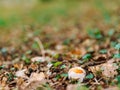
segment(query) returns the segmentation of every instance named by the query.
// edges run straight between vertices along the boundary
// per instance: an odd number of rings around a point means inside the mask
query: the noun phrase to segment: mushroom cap
[[[68,78],[71,79],[79,79],[80,82],[82,82],[86,74],[85,70],[83,68],[79,67],[73,67],[75,68],[71,68],[68,72]]]

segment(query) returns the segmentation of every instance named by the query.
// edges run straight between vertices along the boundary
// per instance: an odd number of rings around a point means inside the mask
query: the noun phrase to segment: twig
[[[94,78],[95,82],[95,83],[99,85],[100,84],[96,78]]]
[[[45,57],[45,51],[43,45],[41,41],[37,36],[34,40],[38,43],[40,49],[43,57]]]
[[[93,66],[105,63],[106,61],[97,62],[93,61],[90,61],[92,62],[83,63],[85,64],[81,65],[81,67],[92,66]]]
[[[90,89],[95,85],[100,85],[99,81],[103,78],[101,78],[98,80],[95,78],[94,78],[95,82],[96,83],[94,83],[89,87]]]

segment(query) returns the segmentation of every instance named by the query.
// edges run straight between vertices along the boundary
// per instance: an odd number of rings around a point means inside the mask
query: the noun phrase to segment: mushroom
[[[71,68],[68,72],[68,77],[69,79],[73,79],[77,80],[77,79],[81,82],[83,82],[84,76],[85,78],[86,73],[84,69],[80,67],[73,67],[75,68]]]

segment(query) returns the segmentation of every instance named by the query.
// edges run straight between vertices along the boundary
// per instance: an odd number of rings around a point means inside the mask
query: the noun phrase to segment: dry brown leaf
[[[4,77],[3,76],[1,84],[3,87],[6,86],[7,79],[8,78]]]
[[[88,67],[90,68],[88,69],[94,73],[95,76],[97,71],[98,73],[100,71],[104,77],[113,78],[116,74],[117,76],[117,71],[115,71],[119,68],[118,67],[115,63],[112,62],[115,60],[111,60],[106,63],[100,65]]]
[[[110,77],[114,78],[113,77],[118,74],[117,73],[116,69],[118,69],[118,65],[117,67],[114,63],[106,63],[101,66],[103,76],[111,78]]]
[[[11,89],[7,86],[4,86],[4,87],[0,85],[0,90],[9,90]]]
[[[25,74],[25,71],[27,71],[27,69],[22,69],[24,70],[20,70],[15,73],[15,74],[17,77],[28,78]]]
[[[32,60],[30,61],[35,62],[41,62],[50,61],[51,59],[51,58],[47,56],[48,57],[37,56],[30,59]]]
[[[16,64],[12,65],[14,66],[14,68],[20,69],[19,70],[23,68],[23,64],[22,64],[18,63],[20,64]]]
[[[20,77],[21,78],[17,78],[17,80],[16,78],[17,84],[19,87],[24,81],[24,79]]]
[[[34,90],[42,84],[46,83],[45,82],[45,76],[43,72],[39,73],[32,73],[30,77],[27,82],[24,82],[20,87],[19,86],[20,90]]]
[[[82,52],[78,49],[75,49],[71,51],[71,54],[77,55],[81,55]]]
[[[77,90],[77,88],[81,85],[75,84],[71,84],[67,86],[66,90]]]
[[[120,90],[120,88],[119,88],[115,86],[114,87],[110,87],[102,90]]]
[[[38,66],[38,65],[32,63],[29,67],[30,68],[33,70],[37,70]]]
[[[63,50],[67,48],[65,45],[59,45],[61,44],[55,46],[56,51],[57,50]]]
[[[31,61],[34,62],[44,62],[45,60],[45,58],[40,56],[38,56],[31,58]]]
[[[40,74],[36,73],[32,73],[30,77],[29,82],[36,81],[40,81],[45,79],[45,76],[43,72],[39,73]]]

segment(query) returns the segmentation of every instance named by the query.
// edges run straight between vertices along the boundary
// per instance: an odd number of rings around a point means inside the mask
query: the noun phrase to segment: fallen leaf
[[[104,90],[120,90],[120,88],[119,88],[116,86],[112,87],[111,87],[103,89]]]
[[[20,70],[15,73],[15,76],[25,78],[29,78],[25,75],[25,71],[28,71],[25,69],[21,70]]]
[[[45,58],[43,57],[37,56],[33,58],[30,60],[33,62],[44,62],[45,60]]]
[[[101,73],[104,77],[113,78],[116,74],[117,76],[117,72],[118,66],[114,63],[112,62],[115,60],[109,60],[109,61],[103,64],[89,67],[89,70],[93,72],[95,76],[97,72],[101,72]]]
[[[21,90],[36,90],[36,88],[43,84],[45,84],[45,76],[43,72],[39,73],[32,73],[30,77],[27,81],[28,82],[24,82],[19,88]]]
[[[71,84],[67,86],[66,90],[89,90],[87,88],[79,84]]]

